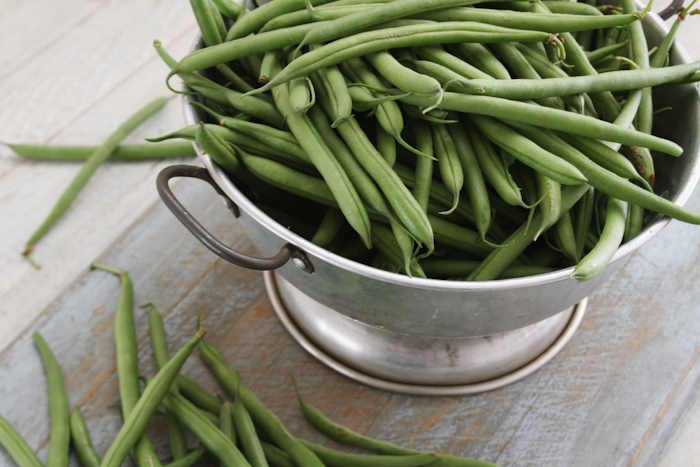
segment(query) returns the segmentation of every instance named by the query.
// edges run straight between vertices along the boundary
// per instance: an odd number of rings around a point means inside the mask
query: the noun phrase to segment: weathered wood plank
[[[211,341],[220,347],[254,390],[275,410],[294,432],[320,440],[301,419],[294,397],[290,376],[295,376],[305,397],[334,418],[358,430],[420,448],[448,451],[480,457],[506,465],[653,465],[698,386],[700,324],[696,318],[700,291],[694,280],[698,275],[700,248],[694,228],[676,222],[624,266],[620,275],[591,298],[590,310],[579,333],[561,355],[542,370],[522,382],[497,391],[473,397],[423,398],[389,394],[356,384],[328,370],[306,355],[283,331],[266,300],[260,275],[217,261],[183,229],[163,206],[158,205],[115,243],[100,261],[129,268],[135,281],[137,304],[151,299],[163,310],[174,350],[192,333],[198,315]],[[117,279],[94,271],[84,276],[43,314],[36,326],[56,348],[66,373],[72,402],[82,404],[101,451],[118,428],[117,389],[113,366],[111,323],[118,295]],[[30,343],[29,330],[0,356],[0,409],[27,434],[33,446],[45,445],[47,430],[45,419],[46,403],[40,365]],[[181,187],[182,197],[216,233],[245,249],[251,248],[212,192],[191,182]],[[138,332],[144,373],[152,368],[143,313],[137,313]],[[189,362],[185,371],[215,387],[196,357]],[[700,197],[695,196],[690,207],[700,209]]]

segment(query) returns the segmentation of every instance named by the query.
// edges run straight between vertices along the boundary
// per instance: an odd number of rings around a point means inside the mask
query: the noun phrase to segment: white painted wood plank
[[[45,36],[58,38],[13,72],[0,77],[0,114],[1,140],[66,143],[97,143],[141,105],[158,95],[168,94],[164,84],[166,68],[152,51],[152,40],[159,37],[177,57],[185,53],[196,30],[187,2],[138,1],[112,2],[78,2],[86,11],[95,10],[65,33],[62,21],[53,21],[57,4],[43,0],[31,3],[38,22],[46,27]],[[43,269],[35,271],[19,255],[24,242],[48,212],[55,200],[80,167],[75,164],[47,164],[18,160],[5,146],[0,146],[0,219],[0,262],[3,272],[0,277],[0,348],[5,347],[63,288],[157,199],[154,185],[155,175],[164,164],[113,164],[100,168],[73,207],[38,246],[35,255]],[[157,117],[143,125],[130,139],[135,140],[182,126],[180,103],[174,99]],[[17,13],[17,24],[26,23],[27,8],[10,8],[4,19]],[[9,41],[10,47],[28,48],[25,40]],[[12,57],[12,52],[3,52],[3,57]]]

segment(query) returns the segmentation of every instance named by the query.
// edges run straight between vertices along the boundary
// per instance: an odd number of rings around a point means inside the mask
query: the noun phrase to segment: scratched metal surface
[[[592,297],[588,313],[577,336],[553,362],[524,381],[490,393],[469,397],[429,398],[395,395],[355,384],[325,368],[303,352],[281,328],[265,296],[260,275],[221,262],[196,242],[160,203],[147,212],[118,239],[99,260],[108,264],[129,268],[136,287],[136,303],[154,301],[163,311],[173,350],[192,334],[199,315],[211,341],[223,349],[229,362],[239,370],[250,385],[296,434],[321,440],[301,419],[293,394],[290,376],[295,376],[305,397],[336,419],[357,430],[419,448],[475,456],[505,465],[533,466],[654,465],[697,388],[700,374],[700,323],[698,319],[700,246],[694,228],[675,222],[644,250],[630,258],[614,280]],[[38,329],[53,346],[64,369],[72,404],[82,406],[99,451],[103,453],[119,426],[117,384],[114,371],[112,322],[119,291],[117,278],[101,272],[86,272],[39,317],[38,321],[0,354],[0,410],[45,457],[48,429],[45,383],[38,356],[31,343],[31,332]],[[215,194],[198,183],[178,184],[178,193],[215,233],[246,251],[252,248]],[[146,313],[136,311],[143,374],[150,374],[154,368],[147,339]],[[215,386],[195,356],[186,365],[186,372]],[[162,421],[155,421],[151,429],[160,446],[164,440]],[[700,209],[700,195],[691,200],[691,208]],[[9,459],[0,452],[0,465],[10,465]]]

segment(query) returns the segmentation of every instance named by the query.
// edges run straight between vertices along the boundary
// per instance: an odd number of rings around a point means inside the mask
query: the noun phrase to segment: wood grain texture
[[[291,376],[297,377],[303,396],[337,420],[357,430],[414,447],[470,455],[509,465],[527,466],[656,465],[666,443],[699,387],[700,323],[696,318],[700,289],[696,284],[700,269],[700,248],[694,228],[675,222],[642,251],[628,259],[617,278],[591,297],[589,312],[577,336],[553,362],[524,381],[496,391],[472,397],[427,398],[397,395],[370,389],[338,375],[316,362],[296,345],[278,323],[266,297],[260,275],[218,261],[183,229],[163,206],[157,205],[132,227],[98,260],[129,269],[136,287],[136,303],[152,301],[162,308],[173,351],[191,335],[198,315],[213,342],[267,404],[280,415],[294,433],[321,440],[302,419],[294,399]],[[92,271],[79,278],[18,340],[0,354],[0,409],[29,439],[30,445],[45,448],[47,434],[45,389],[39,360],[31,346],[30,332],[38,328],[55,348],[66,375],[72,403],[81,405],[102,453],[119,426],[111,331],[119,288],[114,276]],[[182,199],[217,235],[246,252],[251,248],[215,193],[195,181],[177,187]],[[150,374],[154,368],[147,341],[146,312],[136,312],[143,374]],[[185,371],[219,391],[197,358],[190,359]],[[161,447],[165,433],[159,421],[151,428]],[[690,207],[700,210],[700,197],[694,196]]]

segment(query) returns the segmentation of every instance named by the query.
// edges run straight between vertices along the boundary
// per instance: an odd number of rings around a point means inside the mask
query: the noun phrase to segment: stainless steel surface
[[[587,304],[587,298],[571,309],[528,328],[493,337],[468,339],[434,339],[444,342],[442,360],[448,360],[451,353],[458,358],[466,356],[469,364],[476,364],[473,368],[483,368],[475,357],[480,355],[489,359],[489,352],[496,352],[503,356],[511,343],[519,344],[528,340],[526,334],[530,332],[541,339],[545,334],[556,330],[546,342],[542,339],[543,348],[536,352],[531,348],[527,359],[512,352],[513,363],[517,360],[523,361],[520,365],[504,368],[496,375],[474,380],[470,382],[454,377],[454,370],[465,370],[464,361],[457,362],[458,366],[444,369],[445,373],[432,380],[422,381],[416,377],[416,370],[420,371],[425,368],[394,366],[402,375],[409,371],[407,380],[392,378],[380,373],[368,371],[353,364],[358,361],[346,362],[346,357],[337,346],[319,343],[307,334],[308,324],[303,330],[298,318],[318,321],[315,325],[317,335],[327,332],[337,332],[338,328],[330,326],[323,330],[329,313],[333,320],[341,320],[349,334],[364,333],[373,340],[358,340],[337,336],[345,343],[345,347],[374,346],[387,347],[387,342],[381,334],[381,329],[367,330],[368,326],[348,319],[334,311],[326,309],[323,305],[311,303],[309,308],[288,307],[280,287],[282,281],[272,272],[264,272],[266,290],[278,317],[286,329],[299,344],[315,358],[344,376],[373,387],[399,393],[438,396],[475,394],[493,390],[521,380],[538,370],[558,354],[574,335],[584,316]],[[397,342],[396,336],[389,336],[395,345],[392,351],[400,350],[404,357],[406,351],[422,351],[408,346],[428,340],[409,336]],[[445,384],[435,384],[436,379]],[[467,340],[475,341],[472,346]],[[301,315],[298,310],[305,310]]]
[[[646,243],[668,223],[668,219],[662,219],[647,227],[641,235],[625,245],[617,252],[611,265],[597,277],[587,282],[578,282],[571,277],[572,268],[525,278],[478,282],[461,282],[412,278],[379,270],[348,260],[316,246],[287,229],[256,207],[208,157],[198,149],[200,158],[220,187],[242,211],[241,219],[251,239],[263,253],[277,251],[282,244],[289,242],[306,252],[316,272],[308,275],[289,263],[277,271],[279,275],[316,301],[362,322],[399,333],[427,336],[449,336],[460,337],[489,335],[520,328],[545,319],[579,302],[602,284],[620,265],[622,259]],[[658,166],[657,191],[666,191],[675,202],[684,205],[700,177],[697,130],[700,110],[697,87],[690,85],[658,88],[655,93],[657,107],[673,106],[673,111],[657,121],[663,124],[654,129],[657,134],[671,138],[683,146],[685,153],[680,159],[661,155],[655,158]],[[656,44],[664,33],[664,25],[657,16],[649,14],[644,21],[650,43]],[[674,46],[672,59],[674,63],[689,62],[688,57],[681,46]],[[184,105],[188,123],[195,123],[198,117],[190,105]]]

